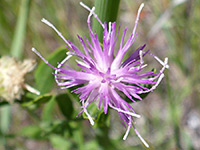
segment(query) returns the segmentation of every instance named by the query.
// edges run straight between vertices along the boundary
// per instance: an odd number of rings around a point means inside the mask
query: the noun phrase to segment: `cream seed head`
[[[20,99],[22,94],[24,93],[24,89],[26,89],[36,94],[40,94],[39,91],[36,90],[30,86],[26,84],[25,79],[25,75],[33,70],[36,64],[35,60],[27,59],[22,62],[17,60],[16,59],[12,57],[5,56],[0,58],[0,97],[4,100],[8,101],[9,103],[13,103],[15,99]]]

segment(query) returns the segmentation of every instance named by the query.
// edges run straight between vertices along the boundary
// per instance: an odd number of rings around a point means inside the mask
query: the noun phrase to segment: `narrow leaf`
[[[62,112],[62,113],[66,118],[67,119],[71,119],[73,114],[74,109],[73,106],[72,102],[68,95],[69,94],[62,94],[57,96],[56,95],[56,100],[61,112]]]
[[[115,22],[117,18],[118,11],[120,0],[95,0],[95,12],[98,16],[100,20],[104,23],[105,22]],[[97,20],[94,17],[93,22],[93,29],[96,31],[100,41],[101,43],[103,39],[102,40],[103,34],[103,29]]]
[[[55,83],[54,75],[51,74],[55,71],[54,70],[43,62],[41,62],[35,72],[35,79],[37,88],[40,92],[40,93],[44,94],[45,93],[50,92],[50,91]],[[56,66],[57,66],[57,63],[62,61],[66,56],[66,49],[64,48],[62,48],[57,50],[48,57],[47,58],[47,59],[51,65]]]
[[[16,27],[14,35],[14,37],[11,47],[11,55],[18,58],[22,58],[23,52],[23,47],[26,31],[27,22],[29,13],[30,6],[31,0],[21,0],[20,10],[18,18]]]

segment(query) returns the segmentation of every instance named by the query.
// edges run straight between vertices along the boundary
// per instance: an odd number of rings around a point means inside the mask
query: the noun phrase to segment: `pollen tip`
[[[40,91],[37,91],[36,94],[39,95],[40,95]]]
[[[47,20],[44,18],[41,19],[42,22],[46,22]]]
[[[33,47],[32,46],[32,51],[35,52],[37,50]]]
[[[166,64],[166,68],[169,69],[168,61],[168,57],[166,57],[165,60],[164,64],[165,63]]]
[[[163,72],[160,76],[161,80],[164,76],[164,73]]]
[[[91,11],[94,12],[95,8],[96,7],[92,7]]]
[[[93,126],[94,125],[94,121],[92,119],[91,125]]]

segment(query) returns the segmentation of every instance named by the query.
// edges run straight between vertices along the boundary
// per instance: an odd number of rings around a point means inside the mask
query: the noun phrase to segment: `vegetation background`
[[[121,124],[116,112],[111,110],[111,115],[100,118],[100,123],[96,128],[92,128],[87,120],[80,118],[74,119],[76,115],[80,112],[80,106],[76,97],[63,90],[57,88],[49,69],[44,70],[46,67],[30,49],[35,46],[40,52],[54,64],[65,57],[65,43],[57,36],[55,32],[41,22],[41,18],[45,18],[54,24],[62,33],[65,37],[73,42],[78,46],[80,46],[77,35],[89,37],[89,32],[87,26],[87,20],[88,12],[79,5],[79,0],[0,0],[0,56],[9,55],[23,59],[32,58],[38,60],[38,66],[35,71],[27,76],[27,82],[41,91],[43,95],[39,98],[35,100],[32,95],[24,95],[25,99],[10,105],[3,102],[0,103],[0,149],[5,150],[37,150],[54,149],[56,150],[79,149],[85,150],[118,149],[134,150],[145,149],[132,129],[126,141],[121,140],[125,130]],[[141,134],[148,142],[151,146],[150,149],[160,150],[179,149],[196,150],[200,149],[200,58],[200,0],[121,0],[119,6],[117,23],[122,25],[121,29],[128,27],[129,36],[134,24],[135,16],[140,4],[144,2],[145,6],[142,12],[137,30],[139,35],[132,48],[133,50],[146,42],[148,49],[157,56],[163,59],[167,56],[169,60],[170,69],[164,72],[166,76],[155,92],[149,94],[143,101],[132,104],[137,113],[142,114],[142,119],[138,119],[136,125]],[[94,0],[84,0],[82,1],[90,7],[94,6]],[[159,65],[151,58],[147,58],[147,62],[159,68]],[[101,124],[101,119],[106,120],[106,126]],[[36,101],[31,100],[27,102],[27,97]],[[8,106],[11,111],[8,111]]]

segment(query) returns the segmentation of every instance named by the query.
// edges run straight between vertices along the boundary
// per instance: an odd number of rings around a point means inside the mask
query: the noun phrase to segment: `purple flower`
[[[116,36],[116,23],[109,22],[108,27],[106,22],[103,24],[94,12],[94,7],[91,9],[82,3],[80,4],[90,12],[87,21],[90,34],[91,42],[86,38],[78,37],[82,45],[82,48],[78,48],[70,41],[65,39],[62,35],[51,23],[44,19],[41,20],[43,22],[55,30],[60,37],[65,41],[70,52],[67,53],[67,57],[55,67],[48,63],[39,53],[36,49],[32,49],[43,61],[55,70],[55,79],[58,85],[63,89],[73,87],[79,85],[84,85],[72,91],[80,96],[80,102],[82,102],[82,110],[80,114],[83,112],[87,115],[90,122],[93,126],[94,121],[87,111],[87,107],[94,101],[98,104],[99,110],[103,105],[104,113],[106,114],[109,107],[117,111],[123,124],[127,129],[123,139],[125,140],[127,137],[131,127],[133,127],[136,133],[147,148],[149,146],[140,135],[134,125],[134,117],[140,118],[140,115],[136,114],[133,108],[121,97],[119,93],[122,93],[132,101],[135,102],[134,98],[141,100],[140,94],[153,91],[158,85],[164,76],[163,71],[170,66],[167,65],[168,58],[165,58],[164,62],[149,52],[150,51],[143,52],[145,45],[142,46],[135,50],[123,63],[122,60],[125,54],[130,48],[134,42],[137,36],[136,29],[139,20],[139,16],[144,4],[141,4],[136,19],[134,28],[128,40],[124,43],[124,39],[127,29],[124,30],[117,53],[114,57],[114,52],[119,33],[119,28]],[[143,58],[146,54],[150,55],[158,61],[163,66],[159,73],[156,74],[152,71],[144,73],[141,73],[147,65],[144,63]],[[103,44],[100,43],[96,33],[92,31],[90,22],[92,14],[98,20],[104,30],[103,35]],[[79,58],[75,61],[82,71],[78,71],[73,69],[64,63],[72,56]],[[150,89],[143,86],[145,84],[153,85]]]

